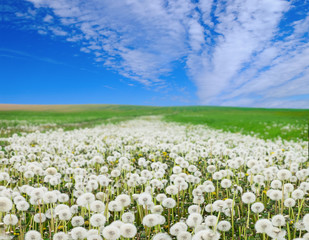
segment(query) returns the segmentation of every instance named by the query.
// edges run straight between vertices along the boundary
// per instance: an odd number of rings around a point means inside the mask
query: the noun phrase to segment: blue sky
[[[231,0],[227,1],[217,0],[119,0],[115,1],[99,0],[4,0],[0,8],[0,77],[1,81],[0,96],[0,103],[41,104],[65,104],[98,103],[150,105],[206,105],[292,108],[309,108],[309,0]]]

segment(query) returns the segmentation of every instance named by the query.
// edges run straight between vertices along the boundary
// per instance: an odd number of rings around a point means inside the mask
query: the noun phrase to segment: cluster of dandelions
[[[0,230],[15,239],[35,240],[44,239],[63,240],[67,239],[108,240],[125,239],[184,240],[249,239],[309,239],[309,205],[308,196],[309,186],[308,151],[305,142],[266,141],[252,137],[211,130],[201,126],[185,126],[155,121],[132,121],[114,125],[107,125],[90,129],[77,130],[65,132],[60,129],[43,133],[38,132],[7,138],[10,144],[0,151],[1,170],[0,175]]]

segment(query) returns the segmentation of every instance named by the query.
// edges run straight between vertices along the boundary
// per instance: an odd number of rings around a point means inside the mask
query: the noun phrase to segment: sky
[[[0,103],[33,104],[85,104],[92,103],[170,106],[181,105],[205,105],[276,108],[309,108],[309,0],[115,0],[2,0],[0,7]]]

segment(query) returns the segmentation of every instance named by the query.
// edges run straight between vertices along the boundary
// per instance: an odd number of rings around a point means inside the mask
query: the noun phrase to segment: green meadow
[[[176,122],[184,124],[203,124],[215,129],[220,129],[224,131],[237,132],[248,135],[253,135],[265,139],[277,139],[279,138],[287,140],[308,140],[308,130],[309,110],[291,109],[272,109],[250,108],[222,107],[197,106],[179,107],[161,107],[118,105],[38,105],[33,107],[28,105],[19,105],[19,109],[13,108],[1,108],[0,104],[0,138],[11,136],[15,133],[34,131],[34,126],[40,126],[40,130],[47,130],[61,127],[65,130],[70,130],[77,128],[93,127],[100,124],[109,123],[116,123],[120,121],[133,119],[137,117],[146,116],[161,116],[162,121]]]

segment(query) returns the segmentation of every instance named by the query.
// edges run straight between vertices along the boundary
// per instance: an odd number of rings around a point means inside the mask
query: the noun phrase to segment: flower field
[[[302,140],[296,141],[266,140],[255,137],[211,129],[202,125],[183,125],[150,118],[146,120],[139,119],[87,128],[64,131],[59,128],[49,130],[45,132],[36,131],[19,135],[15,134],[6,139],[7,143],[0,152],[1,171],[0,176],[0,239],[38,240],[43,239],[63,240],[68,239],[106,240],[127,239],[179,240],[256,239],[299,239],[309,239],[309,177],[308,142]]]

